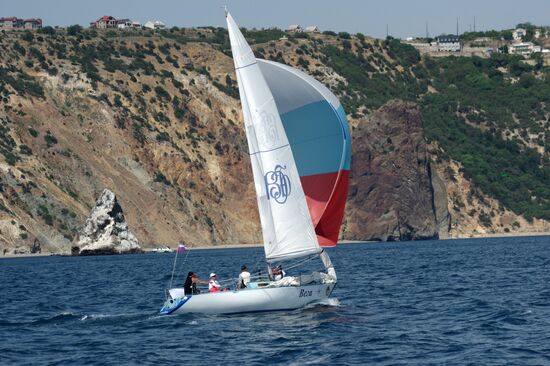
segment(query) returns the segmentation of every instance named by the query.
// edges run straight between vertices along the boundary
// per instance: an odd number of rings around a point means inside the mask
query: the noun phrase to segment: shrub
[[[351,37],[349,33],[347,32],[339,32],[338,35],[339,38],[344,39],[350,39]]]
[[[76,35],[81,33],[83,29],[80,25],[76,24],[77,25],[72,25],[68,27],[67,28],[67,34],[71,36],[76,36]]]
[[[42,28],[37,30],[37,33],[45,34],[50,35],[54,35],[56,32],[54,28],[50,26],[46,26]]]
[[[48,147],[50,147],[58,143],[58,141],[54,135],[48,130],[46,134],[45,136],[44,134],[44,139]]]
[[[40,133],[31,127],[29,127],[28,130],[29,134],[33,137],[35,138],[38,137],[39,134]]]
[[[170,141],[170,137],[168,133],[166,132],[161,132],[157,134],[156,139],[158,142],[169,141]]]
[[[25,146],[24,144],[19,146],[20,152],[25,155],[32,155],[32,149],[26,145]]]
[[[166,185],[170,185],[170,183],[166,177],[160,172],[156,172],[154,179],[155,182],[160,182]]]
[[[169,101],[171,99],[169,94],[165,89],[160,86],[156,86],[155,89],[155,91],[157,95],[160,99],[168,100]]]

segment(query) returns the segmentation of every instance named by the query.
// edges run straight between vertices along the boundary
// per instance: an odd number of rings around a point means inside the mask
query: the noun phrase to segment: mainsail
[[[266,258],[268,262],[320,253],[322,249],[320,248],[309,211],[290,143],[270,88],[251,49],[231,16],[227,14],[228,29],[239,89],[249,150],[262,229]]]

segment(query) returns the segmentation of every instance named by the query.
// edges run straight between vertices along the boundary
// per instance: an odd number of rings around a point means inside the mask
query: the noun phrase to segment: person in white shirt
[[[241,272],[239,276],[237,284],[237,288],[246,288],[249,283],[250,283],[250,277],[251,279],[250,271],[249,273],[246,265],[243,265],[241,268]]]
[[[209,286],[209,291],[212,292],[219,292],[221,291],[221,287],[218,281],[217,282],[217,277],[215,273],[211,273],[210,275]]]

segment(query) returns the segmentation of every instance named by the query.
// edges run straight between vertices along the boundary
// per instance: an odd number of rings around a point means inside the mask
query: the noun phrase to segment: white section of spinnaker
[[[227,14],[228,29],[236,71],[253,173],[262,228],[266,258],[268,262],[301,257],[321,252],[309,212],[298,172],[286,134],[274,99],[251,49],[230,14]]]
[[[262,70],[269,70],[263,67],[265,65],[270,65],[277,68],[282,69],[293,75],[297,76],[301,80],[308,84],[326,100],[330,103],[336,111],[341,105],[338,99],[328,88],[311,76],[295,68],[273,61],[261,59],[257,59],[261,66]],[[279,111],[283,114],[295,108],[322,99],[318,97],[309,96],[308,92],[302,99],[296,99],[296,95],[293,95],[294,102],[293,105],[285,106]],[[289,89],[291,89],[292,85],[288,85]],[[306,98],[311,98],[311,100],[305,99]]]

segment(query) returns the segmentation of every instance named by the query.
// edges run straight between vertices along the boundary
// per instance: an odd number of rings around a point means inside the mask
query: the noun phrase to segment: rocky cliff
[[[430,239],[445,235],[449,225],[445,188],[436,172],[432,171],[423,131],[421,114],[417,105],[409,102],[390,101],[365,120],[361,121],[353,131],[353,154],[351,178],[344,234],[347,238],[357,240],[380,240],[384,241]]]
[[[115,195],[112,191],[105,189],[97,201],[83,227],[78,234],[77,240],[71,248],[71,255],[91,255],[120,254],[139,253],[141,250],[137,238],[131,233],[125,220],[122,208],[118,202]]]
[[[129,227],[144,248],[171,245],[183,240],[196,246],[231,243],[259,243],[261,235],[232,61],[224,29],[208,28],[161,31],[102,32],[52,29],[46,32],[10,32],[0,34],[0,181],[0,254],[40,252],[68,253],[100,192],[106,187],[116,193]],[[423,134],[427,133],[417,106],[408,102],[393,101],[381,107],[393,94],[407,99],[416,93],[435,92],[432,86],[423,90],[429,59],[424,67],[416,56],[397,44],[346,34],[290,35],[288,40],[271,31],[246,32],[259,57],[283,62],[308,72],[333,90],[344,103],[352,129],[353,151],[350,194],[341,239],[401,240],[444,237],[448,234],[461,235],[549,230],[545,220],[526,220],[479,190],[462,172],[461,164],[445,156],[444,147],[431,143],[427,149]]]

